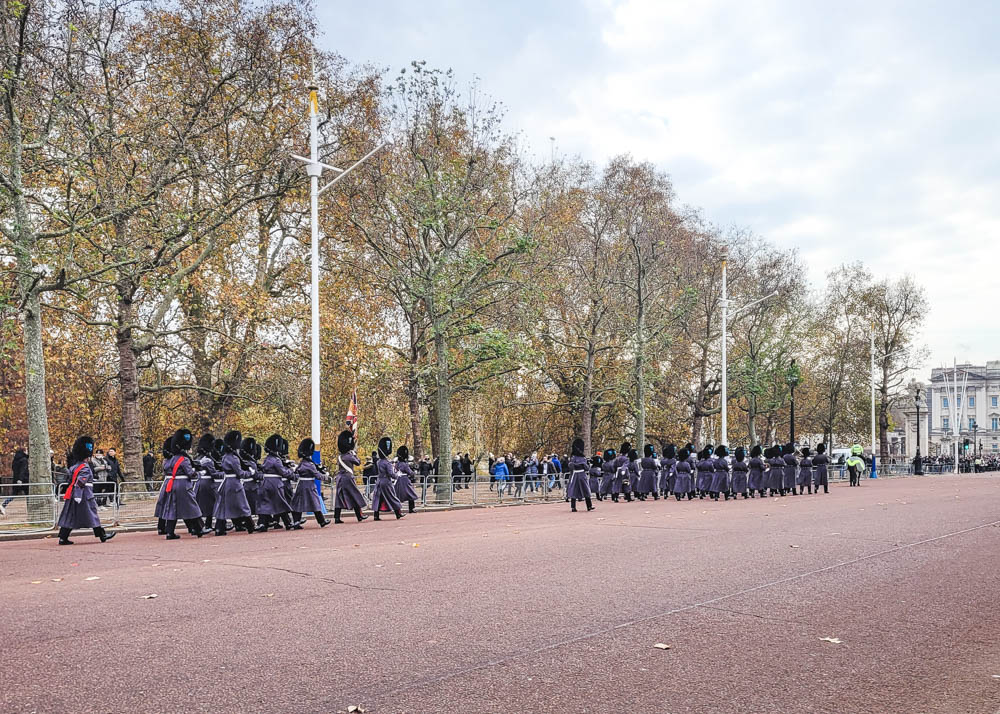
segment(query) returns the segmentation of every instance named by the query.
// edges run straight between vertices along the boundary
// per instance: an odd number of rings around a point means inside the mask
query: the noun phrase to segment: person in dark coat
[[[639,453],[634,449],[629,449],[625,477],[622,484],[623,493],[626,495],[626,501],[630,501],[632,496],[638,499],[638,492],[640,469],[640,460]]]
[[[451,471],[453,490],[460,490],[463,479],[463,472],[459,455],[456,453],[453,458],[451,464]]]
[[[761,458],[762,452],[760,445],[756,445],[751,448],[750,455],[750,459],[748,463],[749,470],[748,485],[750,498],[754,498],[757,493],[764,499],[766,492],[766,478],[765,473],[767,466],[766,462]]]
[[[114,537],[116,533],[107,533],[101,525],[92,484],[93,475],[87,462],[93,453],[94,441],[88,436],[81,436],[76,441],[71,451],[68,467],[70,475],[70,482],[63,497],[63,507],[58,521],[59,531],[58,545],[73,545],[69,538],[72,530],[80,528],[92,528],[94,534],[102,543]]]
[[[408,513],[415,513],[415,502],[417,495],[412,485],[412,479],[415,475],[408,462],[409,455],[407,446],[403,445],[398,448],[396,454],[398,460],[396,464],[396,473],[395,490],[397,497],[401,503],[405,500],[408,504]]]
[[[215,532],[218,537],[227,533],[226,521],[231,519],[236,527],[249,533],[254,533],[254,525],[244,486],[244,479],[250,479],[252,475],[244,469],[239,450],[244,441],[240,432],[233,430],[226,434],[223,440],[223,454],[220,465],[223,479],[218,491],[213,516],[215,520]]]
[[[354,511],[358,522],[365,520],[368,516],[362,514],[362,510],[367,504],[355,481],[354,467],[359,466],[360,461],[355,452],[356,445],[354,435],[351,430],[344,430],[338,436],[338,469],[336,475],[336,492],[334,504],[334,523],[342,524],[341,513],[344,508]]]
[[[589,468],[584,452],[584,441],[578,438],[573,441],[569,463],[571,476],[567,490],[569,497],[572,513],[577,511],[576,504],[577,500],[585,500],[588,512],[595,509],[592,503],[588,474]]]
[[[245,437],[241,443],[237,455],[241,463],[241,467],[248,475],[242,479],[247,502],[250,508],[251,516],[257,515],[258,484],[261,477],[259,465],[257,461],[257,441],[252,437]],[[238,526],[237,530],[243,529]]]
[[[612,500],[616,502],[618,494],[624,495],[626,501],[631,502],[631,485],[629,482],[629,473],[631,462],[631,455],[634,451],[629,442],[625,441],[622,444],[614,463],[615,469],[615,480],[613,489]]]
[[[738,447],[735,452],[734,456],[734,460],[731,466],[732,470],[732,483],[731,488],[734,498],[740,495],[745,499],[749,498],[748,491],[748,478],[749,466],[746,460],[746,450],[742,447]]]
[[[782,449],[784,468],[782,487],[784,491],[791,493],[791,495],[796,495],[796,479],[798,462],[795,453],[794,444],[788,443]]]
[[[364,465],[362,475],[362,480],[366,490],[367,497],[370,499],[373,495],[378,472],[377,465],[378,457],[377,453],[373,451],[369,460]]]
[[[165,534],[167,541],[181,538],[175,532],[177,519],[182,519],[190,532],[198,538],[204,536],[202,514],[195,497],[192,481],[197,477],[188,452],[192,444],[192,433],[186,429],[178,429],[172,439],[172,456],[164,465],[164,476],[166,483],[164,490],[166,496],[162,512],[162,517],[165,524]]]
[[[154,516],[158,519],[157,528],[158,535],[166,535],[166,526],[165,521],[162,516],[163,509],[167,498],[165,491],[167,483],[166,479],[162,479],[156,503],[154,507]],[[173,438],[172,436],[166,439],[163,443],[161,451],[162,459],[161,468],[161,472],[165,469],[167,464],[173,456],[172,446]]]
[[[702,499],[709,494],[715,470],[715,464],[713,456],[713,447],[709,444],[699,452],[697,466],[697,477],[696,479],[699,498]]]
[[[310,437],[301,441],[297,451],[300,462],[294,473],[298,478],[295,492],[291,503],[293,523],[293,529],[301,529],[303,513],[312,512],[318,524],[322,528],[329,524],[322,511],[322,504],[316,484],[316,478],[322,478],[323,473],[313,460],[313,454],[315,450],[315,443]]]
[[[657,501],[659,496],[657,484],[657,476],[659,468],[659,463],[655,455],[655,450],[651,444],[644,445],[644,453],[642,458],[638,460],[638,472],[637,495],[640,500],[646,500],[650,495]]]
[[[668,498],[674,490],[674,480],[676,475],[675,468],[677,461],[676,448],[673,443],[668,443],[664,450],[664,457],[661,461],[662,474],[661,477],[661,487],[664,498]]]
[[[729,464],[727,460],[728,452],[727,446],[721,444],[715,448],[714,454],[712,479],[709,488],[709,492],[713,500],[718,500],[720,493],[724,495],[726,500],[729,500],[730,495],[729,480]]]
[[[596,495],[597,499],[601,500],[602,498],[600,493],[603,461],[602,455],[598,453],[593,456],[590,461],[589,474],[589,487],[592,495]],[[546,469],[552,468],[550,459],[545,459]]]
[[[694,495],[697,493],[697,465],[699,458],[699,456],[692,443],[689,442],[685,447],[688,454],[687,460],[690,466],[691,476],[691,489]]]
[[[204,519],[204,530],[213,530],[213,521],[217,491],[222,479],[222,475],[218,470],[212,455],[215,445],[215,437],[210,433],[205,433],[197,443],[195,459],[198,476],[194,489],[195,497]]]
[[[153,476],[155,467],[155,457],[154,457],[151,449],[149,449],[143,457],[143,478],[147,483],[153,480]]]
[[[784,496],[784,461],[781,454],[782,449],[780,446],[774,445],[767,450],[769,470],[769,487],[772,496],[777,495]]]
[[[828,465],[830,460],[826,453],[826,448],[825,443],[821,443],[816,446],[816,455],[813,457],[812,462],[814,469],[814,488],[816,493],[818,493],[821,485],[824,493],[828,493]]]
[[[469,454],[465,453],[460,460],[465,489],[468,489],[471,481],[473,469],[472,461]]]
[[[802,458],[799,464],[799,471],[797,479],[797,484],[799,488],[799,494],[801,495],[808,491],[810,495],[812,492],[812,463],[811,452],[808,447],[802,447],[800,451]]]
[[[689,457],[690,455],[686,447],[680,450],[677,455],[677,460],[674,466],[673,487],[673,493],[677,501],[681,501],[686,495],[689,500],[693,498],[694,493],[691,463]]]
[[[265,532],[272,526],[277,529],[279,520],[286,530],[292,530],[293,526],[290,517],[291,507],[284,488],[284,479],[293,477],[292,470],[287,468],[282,461],[281,456],[284,441],[280,435],[273,434],[265,441],[264,448],[267,455],[261,466],[261,479],[259,483],[257,508],[259,516],[257,532]]]
[[[617,495],[621,490],[615,490],[616,482],[616,466],[617,452],[613,449],[605,449],[603,453],[602,476],[599,499],[600,500],[610,496],[613,501],[618,501]]]
[[[372,501],[372,508],[375,521],[380,520],[380,511],[392,511],[398,519],[402,518],[401,504],[396,494],[393,482],[395,471],[389,460],[392,450],[392,440],[388,437],[382,437],[378,443],[378,477]]]

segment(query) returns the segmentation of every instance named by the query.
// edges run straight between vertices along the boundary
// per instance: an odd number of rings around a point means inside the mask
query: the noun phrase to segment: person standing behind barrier
[[[199,469],[199,478],[195,484],[194,493],[204,520],[204,529],[209,531],[213,529],[213,516],[218,488],[217,479],[221,482],[222,475],[216,467],[212,453],[215,447],[215,439],[212,433],[206,433],[199,440],[196,450],[196,459]]]
[[[429,478],[432,473],[432,469],[433,465],[428,455],[426,453],[421,459],[418,465],[418,472],[420,476],[421,488],[421,498],[422,502],[426,502],[426,491]]]
[[[27,486],[21,486],[22,483],[26,484],[29,482],[28,469],[29,460],[27,454],[19,444],[13,454],[11,463],[12,477],[12,484],[8,493],[10,494],[0,505],[0,515],[5,515],[7,506],[13,501],[15,496],[27,495]]]
[[[537,457],[537,452],[533,452],[525,461],[525,492],[529,489],[534,493],[536,490],[536,485],[540,491],[540,483],[538,483],[539,464]]]
[[[243,479],[250,478],[251,474],[243,468],[243,462],[238,453],[243,441],[242,434],[235,429],[226,434],[223,440],[223,455],[220,467],[223,479],[218,491],[213,516],[215,520],[215,532],[218,537],[227,533],[226,520],[232,520],[235,526],[249,533],[255,532],[249,504],[247,500]]]
[[[462,471],[465,488],[467,490],[472,479],[473,469],[472,461],[468,453],[466,453],[462,456],[460,464]]]
[[[451,464],[451,472],[452,486],[453,490],[458,490],[461,488],[462,478],[462,470],[460,456],[456,453],[453,457]]]
[[[59,530],[58,545],[72,545],[69,536],[74,529],[83,528],[92,528],[94,534],[103,543],[114,537],[116,533],[107,533],[101,525],[93,490],[92,482],[93,474],[87,462],[93,452],[94,442],[89,436],[81,436],[76,441],[72,449],[69,467],[71,479],[63,499],[63,506],[58,522]]]
[[[589,467],[584,452],[585,445],[582,439],[577,438],[573,441],[571,449],[571,456],[569,460],[570,478],[567,490],[572,512],[577,512],[576,504],[577,500],[584,500],[588,511],[594,510],[589,485]]]
[[[396,475],[395,490],[397,497],[401,502],[408,502],[408,513],[415,513],[415,502],[417,496],[413,488],[411,480],[415,475],[408,462],[409,454],[407,446],[403,445],[398,448],[396,454],[398,461],[396,465]]]
[[[366,491],[366,496],[369,500],[372,498],[377,478],[377,453],[373,451],[369,459],[364,465],[362,473],[362,478]]]
[[[173,455],[164,465],[164,475],[166,483],[164,490],[165,498],[162,515],[165,525],[166,540],[173,540],[181,538],[175,532],[177,519],[182,519],[191,534],[199,538],[204,536],[202,514],[194,495],[191,481],[197,477],[188,454],[192,441],[191,432],[186,429],[178,429],[172,438],[171,447]]]
[[[153,456],[152,449],[148,448],[142,460],[143,466],[143,479],[147,484],[147,489],[149,488],[149,484],[153,479],[155,464],[155,457]]]
[[[346,508],[354,512],[358,522],[365,520],[368,516],[362,514],[362,509],[367,505],[365,500],[358,488],[355,481],[354,467],[359,466],[360,461],[355,452],[355,440],[352,430],[344,430],[338,436],[338,469],[336,475],[336,491],[334,505],[334,523],[342,524],[341,515],[342,510]],[[430,465],[425,456],[421,463],[422,469],[425,462],[429,472]]]
[[[813,457],[812,462],[814,469],[814,490],[818,495],[821,484],[825,493],[828,493],[828,470],[829,458],[826,454],[826,448],[825,443],[821,443],[816,446],[816,455]]]
[[[392,511],[395,515],[397,520],[402,518],[401,504],[396,495],[393,480],[395,474],[393,466],[388,460],[393,450],[392,440],[386,435],[379,440],[377,450],[379,459],[377,464],[378,476],[372,502],[374,520],[380,520],[380,511]]]
[[[93,473],[93,489],[96,495],[97,506],[101,509],[108,508],[108,488],[109,484],[106,483],[108,474],[108,465],[104,455],[103,449],[97,449],[94,455],[90,460]]]
[[[295,491],[290,505],[292,510],[293,530],[303,529],[303,513],[312,512],[317,523],[322,528],[331,523],[325,518],[322,507],[322,503],[316,483],[317,479],[321,479],[324,472],[313,460],[313,454],[315,450],[315,443],[310,437],[300,441],[297,451],[297,455],[300,461],[295,470],[295,475],[297,479]]]
[[[497,489],[498,498],[502,498],[507,487],[508,482],[510,475],[504,456],[499,456],[494,466],[494,473]]]

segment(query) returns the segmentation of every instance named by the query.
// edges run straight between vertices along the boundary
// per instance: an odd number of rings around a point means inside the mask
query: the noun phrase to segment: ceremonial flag
[[[347,427],[351,429],[352,433],[356,440],[357,436],[358,406],[357,399],[357,392],[355,387],[352,393],[350,403],[347,411],[346,420]]]

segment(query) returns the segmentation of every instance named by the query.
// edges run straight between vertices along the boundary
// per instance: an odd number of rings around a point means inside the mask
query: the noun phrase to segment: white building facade
[[[910,395],[899,405],[904,415],[904,437],[905,453],[912,458],[916,451],[916,406],[913,398],[916,386],[921,386],[921,453],[926,456],[953,454],[954,442],[958,438],[960,454],[966,438],[969,442],[967,454],[971,457],[976,446],[984,456],[1000,454],[1000,361],[989,361],[985,366],[965,364],[957,366],[957,389],[955,382],[956,368],[934,368],[928,384],[910,386]],[[958,427],[957,438],[955,432],[956,422]]]

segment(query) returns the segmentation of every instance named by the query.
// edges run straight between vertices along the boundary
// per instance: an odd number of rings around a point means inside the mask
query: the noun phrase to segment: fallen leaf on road
[[[376,564],[375,566],[376,568],[380,568],[385,567],[381,564]]]
[[[360,544],[353,544],[353,547],[360,547]]]
[[[265,594],[261,597],[268,598],[272,598],[274,595],[274,593],[268,593],[266,594]]]
[[[349,706],[347,710],[348,714],[352,714],[357,713],[362,714],[366,711],[362,707],[353,705]]]
[[[419,543],[413,543],[412,546],[413,548],[417,548],[419,547]]]
[[[62,578],[54,578],[53,577],[52,582],[61,582],[62,580]]]
[[[821,642],[822,641],[838,644],[842,643],[842,642],[839,638],[833,637],[825,637],[823,638],[819,638]]]
[[[663,643],[656,643],[655,645],[654,643],[654,648],[665,650],[671,649],[671,645],[670,645]]]
[[[210,559],[203,559],[204,560],[200,561],[204,563],[211,562]]]
[[[154,563],[150,566],[153,567],[159,567],[160,564],[158,563]]]
[[[396,562],[395,565],[402,565],[402,563],[400,562]]]
[[[797,545],[793,545],[795,544],[789,546],[792,548],[798,548],[801,546]]]
[[[91,576],[86,578],[85,577],[85,581],[95,581],[100,579],[100,577],[98,576]]]
[[[77,567],[78,565],[78,563],[70,563],[71,567]]]
[[[601,517],[600,517],[596,520],[601,521],[605,520],[605,518]]]
[[[154,599],[158,597],[158,595],[154,593],[153,593],[141,596],[141,599]]]
[[[649,514],[652,512],[648,511],[644,511],[645,514]]]
[[[702,514],[706,514],[707,512],[707,510],[703,510],[702,513]]]
[[[34,581],[30,581],[31,584],[41,584],[42,581],[40,580],[36,580]]]

